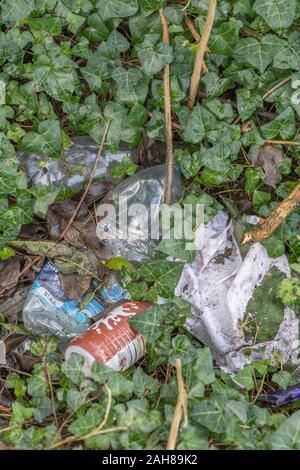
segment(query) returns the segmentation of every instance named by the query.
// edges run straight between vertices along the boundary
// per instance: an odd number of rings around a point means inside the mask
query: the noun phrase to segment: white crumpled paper
[[[210,347],[217,363],[225,370],[231,373],[236,372],[256,358],[270,358],[275,351],[281,354],[283,363],[287,362],[293,352],[298,339],[298,320],[292,310],[286,307],[284,313],[284,319],[280,325],[277,333],[273,340],[267,342],[254,345],[246,341],[243,332],[239,326],[243,320],[248,302],[257,286],[261,283],[270,268],[275,267],[289,277],[290,271],[287,258],[283,256],[273,259],[268,256],[265,248],[259,242],[251,246],[244,260],[243,260],[234,236],[234,227],[228,215],[224,211],[219,211],[216,216],[204,226],[204,241],[201,248],[198,252],[194,262],[186,264],[179,282],[174,293],[191,304],[193,317],[188,318],[185,325],[188,331],[206,345]],[[245,355],[244,347],[251,348],[251,355]]]

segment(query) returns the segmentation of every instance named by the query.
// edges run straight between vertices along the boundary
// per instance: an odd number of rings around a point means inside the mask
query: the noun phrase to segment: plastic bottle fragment
[[[113,273],[110,273],[106,281],[104,286],[100,289],[100,294],[105,303],[110,304],[112,304],[120,301],[123,299],[128,299],[130,298],[129,294],[119,283],[116,275],[112,272]]]
[[[76,136],[71,139],[70,147],[64,153],[63,157],[59,159],[43,157],[36,154],[22,151],[17,153],[20,163],[24,168],[30,181],[36,184],[56,188],[65,185],[69,186],[72,190],[77,191],[88,178],[94,164],[99,145],[93,139],[88,136]],[[106,176],[108,167],[114,162],[119,163],[125,155],[132,156],[132,152],[124,143],[115,154],[108,151],[104,151],[99,160],[99,164],[94,176],[99,177]]]
[[[151,167],[141,171],[123,181],[112,189],[102,202],[98,209],[98,215],[100,220],[97,226],[97,235],[101,241],[110,252],[110,257],[123,257],[129,260],[138,261],[149,258],[159,240],[159,236],[156,240],[150,237],[151,230],[150,219],[154,226],[159,219],[159,207],[163,203],[165,188],[165,176],[166,168],[164,164]],[[181,182],[179,170],[175,167],[173,181],[173,201],[179,199],[181,192]],[[109,204],[116,210],[108,212],[101,209]],[[121,221],[126,219],[127,223],[122,226]],[[115,237],[115,219],[116,221],[117,234]]]
[[[89,325],[89,319],[105,310],[103,305],[95,298],[82,307],[74,300],[69,300],[66,296],[63,290],[58,270],[55,265],[48,261],[44,266],[42,270],[28,292],[26,300],[23,309],[23,319],[25,327],[31,332],[36,335],[55,335],[62,338],[69,339],[86,330]],[[84,304],[86,296],[81,301]]]
[[[145,341],[143,336],[135,331],[128,323],[128,319],[150,307],[151,302],[127,302],[117,307],[105,315],[85,332],[72,340],[66,350],[65,355],[66,361],[70,356],[72,352],[81,355],[84,359],[83,371],[86,377],[94,377],[91,368],[95,361],[107,366],[117,371],[123,371],[130,367],[144,355],[145,351]]]

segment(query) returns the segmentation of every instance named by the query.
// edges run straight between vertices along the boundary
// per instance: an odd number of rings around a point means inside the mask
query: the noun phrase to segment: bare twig
[[[47,377],[49,383],[51,400],[52,408],[52,412],[57,429],[59,426],[56,412],[55,403],[55,399],[54,394],[52,381],[48,365],[45,361],[45,369]]]
[[[102,430],[98,430],[98,428],[86,435],[77,437],[78,436],[69,436],[66,438],[62,440],[57,442],[51,446],[50,445],[49,450],[57,448],[70,443],[82,441],[88,438],[93,437],[97,435],[105,434],[118,431],[128,431],[129,427],[127,426],[119,426],[115,427],[109,428]]]
[[[287,77],[273,87],[268,91],[267,91],[263,97],[263,99],[265,99],[275,91],[285,84],[289,81],[291,80],[291,76],[289,76]]]
[[[185,16],[185,22],[188,28],[192,34],[195,40],[199,45],[201,41],[201,37],[200,35],[196,29],[191,19],[186,15]],[[203,71],[206,75],[208,73],[208,69],[203,59],[203,66],[202,64]],[[206,48],[206,52],[210,52],[209,48],[207,46]]]
[[[217,5],[217,0],[210,0],[209,2],[207,18],[206,21],[202,38],[199,47],[197,51],[195,63],[193,73],[191,79],[190,89],[188,103],[189,108],[192,109],[194,105],[201,76],[201,71],[205,52],[213,24]]]
[[[172,128],[171,103],[170,88],[170,69],[169,64],[164,65],[163,78],[164,100],[165,121],[166,137],[166,186],[164,199],[167,204],[170,204],[172,199],[172,191],[173,169],[173,151]],[[165,44],[169,44],[169,35],[167,22],[165,17],[163,7],[159,11],[163,32],[163,41]]]
[[[273,211],[266,219],[262,220],[255,226],[253,230],[245,233],[242,239],[241,243],[244,244],[251,242],[256,242],[268,238],[281,223],[290,213],[296,206],[300,201],[300,182],[291,192]]]
[[[99,147],[98,151],[96,155],[94,165],[90,174],[89,180],[87,185],[73,214],[60,236],[60,239],[64,238],[64,237],[70,228],[74,221],[76,217],[92,183],[95,172],[96,172],[99,160],[105,141],[109,127],[111,121],[109,119],[106,123],[101,141]]]
[[[187,427],[188,425],[187,399],[187,395],[182,374],[181,363],[180,359],[176,358],[176,365],[178,388],[178,397],[172,422],[168,439],[167,450],[175,450],[176,446],[179,429],[182,415],[182,410],[184,415],[184,426]]]
[[[279,140],[271,140],[269,139],[264,141],[269,144],[274,144],[289,145],[293,146],[296,145],[300,145],[300,141],[295,141]]]

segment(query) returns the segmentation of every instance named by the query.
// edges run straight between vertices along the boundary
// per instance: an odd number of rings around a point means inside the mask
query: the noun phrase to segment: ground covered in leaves
[[[205,58],[206,70],[202,75],[196,104],[192,110],[187,107],[189,85],[198,46],[196,34],[202,34],[207,12],[207,0],[164,1],[164,14],[168,23],[170,45],[163,43],[159,10],[163,3],[159,0],[1,0],[0,65],[0,322],[2,336],[6,337],[7,363],[0,365],[0,447],[25,449],[68,448],[115,449],[165,449],[178,394],[175,367],[176,358],[181,359],[188,400],[188,427],[182,423],[176,449],[300,449],[300,412],[298,402],[280,409],[264,407],[257,401],[258,395],[297,383],[297,373],[282,369],[280,359],[257,361],[243,369],[236,378],[241,387],[223,372],[214,367],[210,351],[189,335],[183,326],[190,311],[186,303],[175,297],[174,292],[185,260],[190,259],[179,244],[160,244],[151,261],[135,265],[116,259],[104,266],[96,231],[95,206],[112,185],[140,169],[163,161],[165,132],[162,72],[165,65],[170,63],[172,119],[175,160],[181,171],[185,186],[179,203],[204,203],[207,221],[223,206],[236,218],[243,214],[255,214],[264,217],[298,184],[300,172],[300,0],[219,0]],[[92,278],[101,283],[110,270],[116,272],[134,300],[157,300],[158,296],[167,299],[167,304],[153,306],[132,320],[132,325],[146,337],[147,356],[122,374],[98,365],[94,381],[82,377],[80,357],[74,356],[64,363],[59,339],[32,337],[27,350],[19,346],[26,334],[22,325],[21,312],[25,295],[47,257],[59,267],[68,297],[77,300],[87,292]],[[40,168],[47,173],[49,158],[58,159],[64,169],[63,151],[69,147],[72,135],[90,135],[99,145],[108,120],[110,124],[105,143],[105,149],[115,152],[122,140],[136,150],[131,160],[127,158],[113,167],[110,181],[94,181],[71,227],[62,241],[56,243],[74,213],[83,191],[75,193],[67,186],[56,188],[33,183],[20,164],[18,151],[36,152],[41,156]],[[277,305],[289,305],[299,312],[300,288],[300,210],[296,208],[264,244],[270,256],[288,255],[293,278],[279,281],[272,300]],[[83,173],[82,164],[66,171]],[[181,258],[181,264],[166,260],[167,256]]]

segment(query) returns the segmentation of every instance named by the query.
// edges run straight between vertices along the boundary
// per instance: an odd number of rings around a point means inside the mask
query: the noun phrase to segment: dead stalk
[[[189,108],[192,109],[194,106],[197,94],[197,92],[201,76],[201,70],[203,66],[204,55],[205,53],[213,25],[216,9],[217,4],[217,0],[210,0],[209,2],[207,18],[206,21],[202,38],[199,47],[197,51],[195,63],[193,73],[191,79],[190,89],[188,103]]]
[[[171,426],[167,444],[167,450],[175,450],[176,448],[177,439],[183,411],[184,417],[184,426],[187,427],[188,425],[187,399],[187,396],[184,382],[182,374],[181,363],[180,359],[176,359],[176,366],[178,389],[178,397]]]
[[[173,150],[172,127],[171,105],[170,86],[170,69],[169,64],[165,64],[163,72],[163,79],[164,101],[165,122],[166,136],[166,186],[164,199],[167,204],[170,204],[172,199],[172,191],[173,169]],[[163,41],[165,44],[169,44],[169,35],[167,21],[165,17],[163,7],[159,11],[162,26],[163,34]]]
[[[186,15],[185,16],[185,21],[186,25],[190,31],[193,36],[193,37],[198,44],[200,44],[201,40],[201,36],[200,35],[196,29],[191,19]],[[206,75],[208,73],[208,69],[204,61],[203,62],[203,67],[202,65],[203,71]],[[207,46],[206,51],[206,52],[210,52],[209,48]]]
[[[269,139],[265,140],[265,143],[272,144],[277,145],[275,144],[288,145],[300,145],[300,141],[296,141],[278,140],[272,140]]]
[[[289,76],[287,77],[273,87],[267,92],[265,94],[263,97],[263,99],[265,99],[275,91],[285,84],[289,81],[291,80],[291,76]]]
[[[300,201],[300,182],[291,192],[272,212],[266,219],[260,221],[251,231],[244,233],[243,237],[241,242],[243,245],[251,242],[256,242],[268,238],[297,205]]]
[[[52,381],[51,376],[48,365],[49,364],[45,363],[45,369],[49,385],[50,389],[51,402],[52,408],[52,412],[57,429],[59,426],[56,412],[55,403],[55,398],[54,394]]]

